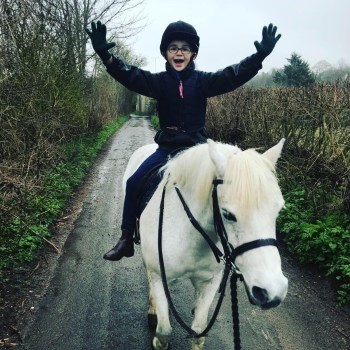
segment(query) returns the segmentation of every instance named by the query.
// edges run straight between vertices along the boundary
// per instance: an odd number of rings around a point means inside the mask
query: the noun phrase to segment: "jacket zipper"
[[[183,87],[182,80],[179,80],[179,93],[181,98],[184,98],[183,91]]]

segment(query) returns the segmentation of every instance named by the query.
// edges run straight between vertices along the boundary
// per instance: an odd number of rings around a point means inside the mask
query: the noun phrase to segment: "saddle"
[[[143,211],[146,207],[152,197],[163,177],[163,173],[158,171],[167,163],[168,159],[169,160],[175,156],[180,152],[188,148],[189,147],[182,147],[174,150],[169,153],[169,158],[163,163],[158,164],[145,174],[136,191],[137,195],[136,200],[136,222],[134,236],[134,244],[140,244],[139,220],[141,215]]]

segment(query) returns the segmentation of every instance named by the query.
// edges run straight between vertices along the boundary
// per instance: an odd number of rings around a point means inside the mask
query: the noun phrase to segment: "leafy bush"
[[[349,219],[340,214],[328,214],[322,217],[316,214],[309,202],[306,191],[302,189],[296,189],[285,195],[286,203],[285,208],[280,214],[278,219],[279,229],[282,233],[289,249],[301,262],[310,263],[319,267],[329,276],[335,278],[338,282],[338,296],[341,303],[350,302],[350,260],[349,256],[350,248],[350,240]]]
[[[151,123],[156,130],[158,130],[160,127],[159,122],[159,118],[156,116],[151,116]]]

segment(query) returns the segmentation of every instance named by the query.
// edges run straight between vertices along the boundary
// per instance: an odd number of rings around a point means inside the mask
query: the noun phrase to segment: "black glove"
[[[112,42],[108,43],[106,39],[106,26],[99,21],[98,21],[96,26],[95,22],[91,22],[91,27],[92,31],[86,28],[87,29],[85,29],[91,40],[93,48],[103,61],[107,61],[112,55],[110,54],[108,50],[114,47],[116,43]]]
[[[264,59],[272,52],[277,42],[280,38],[281,34],[276,35],[277,27],[270,23],[268,27],[264,26],[262,32],[262,40],[260,43],[257,41],[254,42],[255,48],[256,46],[258,56],[263,60]]]

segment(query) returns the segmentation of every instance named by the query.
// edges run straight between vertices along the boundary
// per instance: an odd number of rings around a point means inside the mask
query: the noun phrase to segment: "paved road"
[[[64,248],[53,274],[47,290],[23,335],[23,348],[27,350],[135,350],[150,350],[151,334],[147,326],[147,285],[139,247],[135,257],[117,262],[108,262],[102,259],[102,254],[117,242],[123,198],[121,192],[122,176],[128,160],[133,151],[141,145],[152,142],[154,133],[146,118],[131,118],[114,137],[106,151],[101,155],[87,189],[87,194],[82,204],[82,209],[73,229],[65,243]],[[246,350],[332,350],[350,350],[350,316],[343,311],[337,310],[329,295],[329,289],[312,276],[300,270],[290,258],[283,258],[284,271],[290,281],[289,293],[284,303],[278,309],[263,311],[249,305],[241,285],[239,289],[239,300],[242,341],[242,348]],[[206,350],[226,349],[233,349],[231,310],[228,290],[220,315],[206,342]],[[185,319],[190,320],[190,305],[192,298],[192,291],[188,283],[182,283],[171,289],[175,297],[175,302]],[[174,331],[171,350],[189,350],[189,342],[182,330],[173,321]]]

